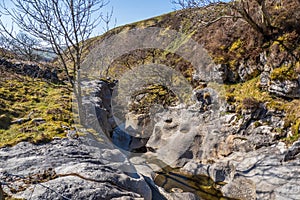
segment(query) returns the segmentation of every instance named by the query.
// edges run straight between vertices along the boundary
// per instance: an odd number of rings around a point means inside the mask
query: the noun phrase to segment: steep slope
[[[280,4],[269,4],[268,8],[275,22],[276,30],[269,35],[261,35],[255,31],[242,19],[223,18],[212,23],[202,23],[218,13],[222,7],[212,7],[179,11],[144,21],[117,28],[93,40],[85,61],[86,79],[100,79],[108,84],[117,83],[110,97],[113,104],[105,106],[98,105],[96,111],[103,117],[98,117],[100,127],[117,147],[128,153],[130,159],[143,174],[152,171],[155,175],[152,180],[169,192],[181,190],[194,193],[205,199],[218,199],[218,195],[207,188],[220,188],[225,197],[239,199],[278,199],[283,198],[296,199],[300,192],[294,185],[299,184],[299,144],[300,102],[299,57],[300,53],[299,26],[299,1],[285,1]],[[183,89],[196,103],[191,105],[174,98],[176,91],[167,87],[170,82],[179,87],[184,85],[176,75],[175,71],[180,73],[192,88]],[[205,192],[195,189],[194,181],[198,175],[211,177],[215,184],[206,187]],[[194,56],[203,61],[198,67],[193,60]],[[206,52],[212,58],[213,63],[205,62]],[[287,168],[293,175],[285,172]],[[165,82],[161,81],[161,77],[166,78]],[[202,51],[202,46],[207,51]],[[184,95],[178,98],[184,99]],[[119,81],[110,82],[114,79]]]
[[[146,30],[150,28],[158,28],[162,35],[164,31],[173,30],[191,39],[204,47],[215,63],[216,69],[209,69],[219,71],[222,75],[225,91],[223,95],[231,109],[227,111],[241,114],[242,109],[247,109],[247,99],[264,104],[268,109],[281,111],[285,114],[284,127],[278,127],[278,131],[283,139],[294,141],[298,138],[298,132],[300,120],[300,115],[298,111],[300,94],[299,85],[300,61],[300,32],[299,28],[300,20],[299,16],[300,10],[298,1],[290,0],[279,3],[272,2],[267,5],[277,30],[267,37],[258,33],[242,19],[228,18],[222,18],[212,23],[205,23],[219,15],[220,9],[224,13],[224,8],[219,6],[213,7],[177,11],[154,18],[116,28],[99,37],[94,38],[90,40],[91,44],[86,51],[86,55],[114,37],[120,35],[125,35],[133,30]],[[101,72],[103,77],[109,76],[118,80],[126,72],[131,70],[138,66],[154,63],[171,67],[182,74],[189,82],[193,88],[202,87],[203,83],[193,77],[195,73],[194,66],[188,60],[165,49],[145,48],[138,48],[120,55],[109,63],[109,70]],[[148,86],[142,90],[150,90],[151,94],[146,96],[137,103],[133,103],[131,110],[142,113],[142,107],[150,107],[150,104],[160,103],[164,101],[174,105],[174,97],[169,96],[170,101],[166,101],[166,94],[163,88],[157,88],[155,93]],[[131,42],[125,37],[123,41],[119,41],[115,48],[121,48]],[[97,59],[97,54],[93,59]],[[103,59],[99,55],[99,60]],[[131,98],[134,99],[136,95]]]
[[[162,199],[297,199],[299,195],[299,161],[300,90],[299,69],[300,42],[299,37],[299,1],[288,0],[280,3],[276,2],[268,6],[278,29],[271,35],[264,37],[256,32],[246,23],[240,19],[223,18],[212,23],[202,23],[217,15],[222,7],[212,7],[179,11],[113,29],[103,35],[89,40],[89,45],[84,53],[86,57],[82,71],[82,82],[83,102],[87,118],[87,131],[96,132],[98,139],[87,133],[85,137],[73,137],[58,139],[46,144],[34,145],[25,142],[12,147],[0,148],[2,164],[0,175],[7,183],[3,189],[9,196],[25,198],[32,196],[40,200],[49,197],[59,199],[67,195],[67,198],[138,198],[153,199],[157,196]],[[73,123],[70,114],[70,94],[64,87],[46,83],[36,79],[20,77],[4,70],[1,85],[0,99],[3,103],[1,107],[1,125],[2,146],[12,145],[21,141],[42,142],[48,141],[55,136],[64,136],[66,132],[63,128]],[[184,94],[178,93],[176,89],[167,87],[169,83],[191,86],[182,89]],[[171,74],[166,82],[158,81],[147,82],[147,76],[164,77]],[[160,43],[161,48],[152,47],[161,36],[165,38],[168,44]],[[195,66],[188,56],[204,61],[201,66]],[[109,60],[107,68],[97,68]],[[205,61],[206,56],[212,58],[213,64]],[[185,99],[192,96],[192,103],[180,100]],[[19,183],[15,180],[19,180],[24,187],[13,188]],[[140,35],[140,30],[149,30],[146,35]],[[140,48],[131,48],[136,46],[136,39]],[[15,164],[17,158],[23,161]],[[17,172],[22,173],[22,177],[18,177]],[[81,182],[87,183],[81,188]],[[137,85],[135,79],[140,79]]]

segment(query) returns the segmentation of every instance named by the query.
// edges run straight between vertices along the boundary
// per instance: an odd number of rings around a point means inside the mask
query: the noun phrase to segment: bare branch
[[[111,11],[106,13],[106,14],[105,16],[101,16],[101,18],[105,25],[105,27],[103,27],[104,32],[106,32],[110,30],[111,29],[110,27],[110,23],[112,19],[114,10],[113,11],[113,6],[111,10]],[[116,25],[116,18],[114,22],[113,29]]]
[[[109,2],[105,0],[10,0],[14,7],[10,9],[5,5],[4,0],[2,0],[1,9],[1,14],[9,16],[14,24],[18,26],[19,29],[35,38],[42,40],[46,45],[51,47],[53,51],[56,55],[67,75],[69,81],[74,89],[75,95],[78,101],[79,111],[81,106],[81,88],[77,81],[80,79],[80,71],[83,53],[86,43],[86,41],[92,33],[94,28],[103,20],[102,17],[101,10]],[[4,23],[0,18],[0,33],[14,40],[19,39],[13,31],[8,29]],[[112,14],[104,21],[107,25],[111,19]],[[83,124],[85,117],[80,114],[80,120]],[[22,44],[28,43],[28,39],[27,42],[23,42]]]
[[[273,28],[271,19],[272,19],[266,8],[266,0],[255,0],[250,2],[250,0],[235,0],[228,2],[221,0],[170,0],[177,8],[185,9],[199,7],[208,8],[212,6],[218,5],[233,11],[231,14],[231,18],[238,18],[242,19],[248,23],[253,29],[260,33],[264,36],[268,36],[272,29]],[[214,23],[218,21],[222,18],[230,18],[230,15],[226,14],[224,16],[213,18],[209,21],[204,23],[210,24]],[[250,7],[254,5],[255,3],[258,10],[252,11]],[[254,17],[257,13],[261,13],[260,20]],[[249,4],[252,3],[252,5]]]

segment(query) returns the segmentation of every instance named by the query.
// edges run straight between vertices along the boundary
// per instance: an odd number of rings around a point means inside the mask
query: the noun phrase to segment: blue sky
[[[113,6],[114,13],[112,18],[117,20],[116,26],[118,26],[138,21],[156,16],[167,13],[173,11],[174,6],[171,4],[171,0],[108,0],[111,2],[101,10],[103,14],[105,14],[110,11]],[[94,35],[98,35],[104,33],[103,29],[104,25],[100,24],[98,28],[95,30]],[[10,20],[4,16],[0,18],[7,23],[10,23]],[[110,27],[113,28],[115,20],[112,20]],[[10,7],[10,1],[5,1],[6,5]]]
[[[114,6],[114,13],[119,25],[121,25],[137,21],[166,13],[173,11],[173,6],[170,2],[170,0],[110,0],[110,4],[108,7]]]
[[[103,10],[104,13],[108,12],[113,6],[114,13],[114,17],[117,21],[117,26],[118,26],[138,21],[156,16],[167,13],[173,11],[174,6],[171,4],[171,0],[110,0],[110,2]],[[100,30],[101,31],[104,29]]]

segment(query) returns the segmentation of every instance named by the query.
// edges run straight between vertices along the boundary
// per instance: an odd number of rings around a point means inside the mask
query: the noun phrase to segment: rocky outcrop
[[[265,90],[272,94],[273,94],[279,97],[290,98],[300,98],[300,82],[299,75],[294,74],[294,78],[289,80],[288,76],[283,74],[283,72],[275,72],[282,75],[281,79],[277,79],[273,77],[273,80],[271,77],[273,71],[281,67],[279,66],[283,64],[281,63],[287,63],[291,61],[280,59],[280,62],[276,63],[277,62],[270,62],[276,60],[274,57],[277,55],[271,54],[269,58],[265,57],[266,61],[271,60],[272,61],[264,62],[263,70],[261,74],[260,75],[260,87]],[[297,76],[298,76],[298,80],[296,79],[295,78]],[[296,70],[292,68],[291,68],[290,70]]]
[[[288,149],[282,145],[282,143],[268,147],[264,147],[258,150],[246,153],[240,152],[236,152],[225,158],[217,160],[214,164],[198,164],[194,161],[187,163],[181,170],[187,173],[196,175],[197,174],[207,175],[216,181],[222,181],[227,183],[221,189],[224,195],[228,197],[247,200],[252,199],[296,199],[300,196],[299,180],[300,182],[299,171],[299,167],[300,162],[299,159],[294,159],[284,163],[283,159],[289,154],[288,152],[293,151],[294,147]]]
[[[247,189],[242,187],[244,185],[236,185],[241,187],[240,192],[252,190],[250,189],[255,190],[256,194],[252,196],[252,198],[263,199],[296,199],[300,196],[299,183],[299,164],[300,164],[299,160],[293,160],[289,162],[281,162],[285,154],[286,148],[283,148],[281,144],[277,144],[276,146],[266,147],[260,149],[255,151],[249,152],[246,154],[234,154],[227,158],[227,160],[231,160],[231,162],[235,167],[236,172],[235,177],[242,177],[244,180],[249,182],[252,186]],[[229,190],[225,192],[226,186],[224,187],[224,193],[231,197],[236,197],[237,193],[233,195],[233,190],[231,195]],[[228,187],[233,184],[236,186],[234,178],[232,183],[229,182]],[[250,199],[249,197],[242,199]]]
[[[95,130],[99,133],[103,133],[109,137],[113,130],[117,125],[113,117],[111,105],[112,93],[113,88],[115,85],[115,83],[102,80],[98,81],[82,81],[82,94],[84,94],[82,98],[82,102],[84,114],[86,118],[86,127],[91,128]]]
[[[51,69],[50,67],[46,67],[42,68],[39,66],[35,64],[16,63],[14,63],[2,58],[0,58],[0,69],[4,69],[3,70],[12,72],[18,74],[28,76],[34,78],[40,78],[45,79],[52,82],[57,83],[59,82],[59,80],[57,72],[55,69]]]
[[[267,60],[266,53],[261,53],[257,59],[257,63],[249,62],[249,60],[240,60],[238,63],[236,59],[234,63],[235,64],[220,64],[215,66],[215,70],[219,72],[224,82],[232,82],[230,83],[242,82],[247,81],[257,76],[262,73],[265,69],[265,64],[266,66]]]
[[[286,80],[282,81],[278,80],[273,80],[275,81],[271,81],[268,90],[269,92],[278,96],[289,98],[300,98],[300,89],[299,80]]]
[[[295,159],[299,156],[299,146],[297,142],[289,149],[285,148],[284,143],[278,143],[278,134],[275,129],[282,129],[284,113],[276,111],[267,110],[264,105],[260,105],[259,107],[244,111],[242,116],[237,116],[237,114],[228,114],[215,119],[212,114],[211,110],[205,111],[182,108],[171,108],[166,112],[157,114],[159,117],[152,134],[146,146],[154,150],[145,154],[153,155],[168,164],[174,167],[180,167],[184,173],[188,172],[192,175],[202,175],[210,177],[216,182],[222,182],[226,184],[220,187],[223,194],[227,197],[238,199],[296,199],[300,195],[300,191],[297,185],[299,184],[299,177],[294,175],[299,173],[299,160]]]
[[[85,198],[96,199],[140,198],[151,199],[193,199],[202,198],[200,194],[203,188],[215,188],[209,195],[224,196],[235,199],[296,199],[299,194],[298,186],[300,178],[295,175],[300,174],[298,157],[300,153],[298,143],[287,149],[283,143],[278,143],[277,138],[286,132],[278,133],[277,129],[283,130],[285,113],[277,111],[268,110],[264,104],[258,102],[253,106],[249,106],[239,114],[226,112],[227,104],[220,99],[217,92],[210,88],[194,90],[194,104],[189,106],[180,105],[166,109],[160,109],[150,117],[141,114],[127,113],[125,122],[117,123],[111,106],[112,92],[115,86],[114,82],[102,80],[103,81],[87,81],[82,83],[84,92],[83,103],[87,118],[87,128],[92,128],[98,132],[97,141],[89,137],[74,139],[56,139],[49,144],[37,145],[26,143],[21,143],[11,148],[4,148],[0,150],[0,160],[6,161],[0,163],[0,175],[5,184],[3,188],[6,193],[14,197],[26,198],[31,195],[34,199],[56,198],[75,199]],[[193,176],[207,177],[215,182],[208,186],[199,186],[199,190],[189,186],[195,183],[184,182],[190,180],[186,174]],[[181,170],[182,174],[175,175],[179,182],[171,177],[175,174],[164,170],[171,167]],[[156,174],[163,175],[163,183],[170,183],[156,186]]]
[[[298,141],[294,143],[288,150],[285,154],[283,160],[285,162],[292,160],[298,159],[300,156],[300,141]]]
[[[187,108],[174,107],[157,114],[155,119],[156,123],[153,131],[146,145],[149,149],[153,149],[151,153],[165,162],[174,167],[180,167],[189,160],[198,160],[205,163],[211,160],[217,160],[226,157],[235,152],[250,152],[263,147],[268,147],[276,143],[277,139],[288,133],[283,131],[284,123],[283,124],[284,113],[276,111],[267,110],[263,103],[255,107],[243,111],[241,115],[235,113],[222,115],[223,106],[221,102],[216,101],[217,95],[210,92],[211,105],[205,107],[208,101],[204,101],[201,97],[197,103]],[[283,132],[277,132],[278,128]]]
[[[245,61],[238,62],[238,66],[233,67],[228,64],[220,64],[215,66],[215,70],[219,72],[220,76],[224,82],[229,82],[234,83],[247,81],[255,77],[260,76],[260,87],[270,93],[280,97],[291,98],[300,98],[300,80],[288,80],[290,79],[282,80],[272,80],[270,76],[273,70],[279,67],[282,62],[284,62],[283,58],[277,65],[274,63],[270,64],[270,60],[274,59],[274,55],[267,57],[265,53],[261,53],[258,59],[256,64],[254,65]]]
[[[278,143],[277,138],[286,132],[277,133],[278,129],[283,130],[285,113],[277,111],[268,110],[264,104],[258,102],[256,106],[248,106],[241,114],[231,113],[223,114],[222,110],[226,111],[226,103],[219,100],[218,93],[209,88],[194,91],[193,99],[197,102],[190,106],[181,105],[160,110],[148,120],[152,120],[153,128],[149,127],[145,128],[145,123],[143,115],[131,113],[127,115],[126,122],[115,127],[101,125],[102,128],[112,131],[112,142],[118,147],[129,155],[135,148],[139,149],[144,146],[145,148],[129,160],[136,166],[138,171],[148,177],[152,177],[153,172],[169,166],[176,168],[181,168],[182,172],[194,175],[203,175],[210,178],[217,183],[224,183],[218,187],[226,197],[241,199],[279,199],[283,197],[295,198],[299,194],[292,189],[295,194],[291,194],[290,188],[299,183],[298,177],[293,176],[284,169],[299,173],[295,167],[300,163],[294,158],[299,154],[299,149],[296,143],[292,149],[287,150],[283,143]],[[99,95],[103,89],[109,98],[110,90],[106,82],[100,82]],[[106,107],[106,111],[112,110],[108,105],[100,104],[102,109]],[[139,138],[141,131],[148,137]],[[112,117],[111,112],[106,112],[105,117]],[[103,116],[98,119],[103,121]],[[146,124],[151,125],[151,121]]]
[[[93,139],[80,137],[76,140],[66,138],[64,139],[57,139],[47,144],[39,145],[35,145],[25,142],[19,144],[11,148],[2,148],[0,151],[0,175],[1,183],[4,182],[3,188],[6,194],[15,198],[36,199],[146,199],[150,200],[152,195],[151,190],[142,175],[133,172],[134,168],[123,154],[108,143],[102,142],[97,142]],[[124,168],[132,168],[132,173],[128,173],[124,172]]]

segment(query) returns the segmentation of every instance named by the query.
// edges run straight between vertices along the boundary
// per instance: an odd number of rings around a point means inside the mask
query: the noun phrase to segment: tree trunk
[[[238,11],[242,17],[242,19],[243,19],[255,30],[260,33],[264,36],[266,36],[266,34],[265,30],[254,21],[244,8],[240,9],[238,9]]]
[[[0,184],[0,200],[4,200],[4,191],[3,191],[1,183]]]
[[[77,81],[76,79],[77,84],[75,83],[74,91],[77,103],[78,108],[79,122],[82,126],[85,126],[86,124],[86,111],[84,105],[83,107],[82,96],[82,90],[80,82],[81,81],[80,78],[81,78],[80,73],[80,69],[77,73]]]
[[[266,34],[270,33],[271,29],[272,29],[271,18],[270,14],[269,13],[266,8],[266,2],[263,0],[261,1],[257,1],[262,14],[262,26],[263,30]]]

